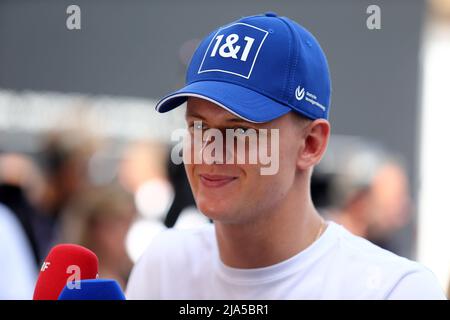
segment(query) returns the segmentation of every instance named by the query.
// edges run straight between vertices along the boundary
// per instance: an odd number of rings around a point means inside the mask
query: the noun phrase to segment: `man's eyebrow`
[[[233,118],[225,119],[226,122],[239,123],[245,124],[248,123],[248,122],[240,118],[236,117],[237,118]],[[186,112],[185,116],[186,118],[193,117],[198,118],[202,120],[205,120],[205,118],[199,114],[191,111],[190,113]]]
[[[195,112],[186,112],[185,114],[185,118],[193,117],[203,119],[201,120],[205,120],[204,117],[199,114]]]
[[[249,124],[249,122],[244,120],[240,118],[230,118],[225,121],[227,122],[234,122],[238,123]]]

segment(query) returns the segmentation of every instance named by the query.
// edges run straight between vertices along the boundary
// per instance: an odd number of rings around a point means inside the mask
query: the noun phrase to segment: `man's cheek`
[[[186,173],[189,183],[190,184],[192,188],[196,185],[195,179],[194,168],[195,168],[194,165],[184,163]]]
[[[194,162],[193,156],[195,156],[195,154],[193,154],[194,144],[194,140],[191,134],[187,133],[183,138],[182,147],[182,151],[183,163],[187,166],[193,164]]]

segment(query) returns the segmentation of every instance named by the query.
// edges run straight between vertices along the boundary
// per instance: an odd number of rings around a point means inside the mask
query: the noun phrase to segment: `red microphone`
[[[61,244],[52,248],[42,266],[36,283],[33,300],[57,300],[61,292],[66,285],[73,284],[75,287],[80,280],[91,279],[96,279],[98,276],[98,258],[92,251],[81,246],[72,244]]]

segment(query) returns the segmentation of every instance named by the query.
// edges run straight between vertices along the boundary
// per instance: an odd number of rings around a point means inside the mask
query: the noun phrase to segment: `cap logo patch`
[[[260,28],[244,23],[234,23],[218,30],[212,39],[207,48],[199,68],[198,73],[211,72],[222,72],[238,76],[249,79],[253,70],[255,64],[260,50],[268,34],[268,32]]]

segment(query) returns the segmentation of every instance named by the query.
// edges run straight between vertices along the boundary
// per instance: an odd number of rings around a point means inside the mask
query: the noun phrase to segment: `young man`
[[[218,29],[205,38],[195,52],[188,69],[186,86],[162,99],[157,105],[158,112],[166,112],[187,101],[186,119],[191,137],[184,150],[185,167],[198,208],[201,212],[214,221],[214,225],[191,231],[167,231],[157,238],[134,268],[127,289],[128,299],[386,299],[421,298],[438,299],[445,298],[433,274],[421,265],[397,256],[353,235],[337,224],[324,221],[315,209],[310,196],[310,179],[313,168],[320,160],[325,152],[330,133],[328,118],[331,88],[328,68],[325,56],[315,38],[305,29],[287,18],[271,13],[243,18]],[[259,140],[265,135],[271,139],[266,151],[276,156],[275,173],[261,170],[268,163],[244,161],[236,148],[216,148],[214,152],[206,152],[209,145],[220,140],[216,134],[212,140],[212,129],[222,132],[232,129],[238,139],[249,132],[256,132]],[[255,149],[248,138],[244,150],[249,152]],[[196,134],[202,135],[200,147],[196,146]]]

